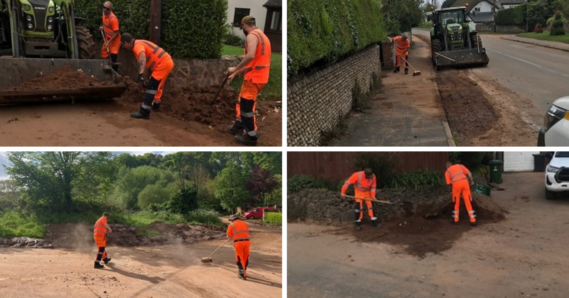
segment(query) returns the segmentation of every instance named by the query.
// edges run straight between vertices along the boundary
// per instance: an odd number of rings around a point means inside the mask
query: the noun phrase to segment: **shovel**
[[[229,76],[229,72],[224,79],[220,87],[216,93],[216,94],[213,100],[215,102],[219,94],[223,88],[227,81]]]
[[[427,219],[430,219],[435,218],[439,216],[441,211],[446,207],[453,201],[451,200],[446,203],[434,213],[430,214],[426,214],[424,217]]]
[[[346,195],[344,196],[348,198],[359,199],[369,201],[385,204],[394,204],[393,202],[381,200],[374,199],[368,198],[363,198],[354,196]]]
[[[213,259],[211,257],[220,249],[230,240],[232,239],[230,238],[228,238],[224,243],[219,246],[216,250],[207,257],[202,258],[201,261],[203,263],[209,263],[213,262]]]
[[[122,79],[126,87],[127,86],[128,88],[128,85],[125,78],[112,68],[112,65],[116,65],[120,66],[120,63],[116,62],[118,63],[113,62],[110,55],[110,51],[108,54],[109,54],[108,58],[111,64],[111,71]],[[107,49],[109,49],[107,39],[106,41],[105,36],[103,30],[100,30],[103,40]]]

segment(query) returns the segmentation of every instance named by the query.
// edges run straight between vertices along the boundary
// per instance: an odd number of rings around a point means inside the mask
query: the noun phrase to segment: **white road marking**
[[[511,58],[525,63],[536,67],[549,72],[567,77],[569,77],[569,74],[566,74],[558,72],[542,66],[538,64],[519,58],[502,52],[487,48],[485,49],[487,50],[498,53]]]

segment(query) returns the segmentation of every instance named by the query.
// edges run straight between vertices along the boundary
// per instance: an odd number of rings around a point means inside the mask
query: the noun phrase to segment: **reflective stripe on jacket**
[[[229,226],[227,232],[227,236],[232,238],[234,241],[239,240],[249,240],[250,238],[248,224],[240,220],[234,220]]]
[[[451,166],[446,170],[445,177],[448,185],[456,182],[459,181],[467,179],[467,174],[471,172],[467,169],[467,168],[460,164],[456,164]]]
[[[103,217],[99,218],[101,219],[98,219],[94,226],[94,234],[95,236],[100,235],[105,236],[107,232],[107,228],[105,226],[107,223],[107,218]]]
[[[255,29],[249,33],[254,35],[258,38],[258,42],[254,58],[245,68],[245,80],[250,80],[256,84],[266,84],[269,79],[270,66],[271,58],[271,45],[270,41],[266,35],[259,29]],[[245,43],[245,55],[247,55],[247,43]]]
[[[156,65],[163,59],[167,58],[171,58],[169,54],[165,50],[153,43],[147,40],[137,39],[134,43],[133,49],[132,50],[137,60],[140,53],[144,51],[146,58],[146,62],[145,67],[151,72]]]
[[[346,194],[345,193],[350,185],[353,184],[356,192],[371,192],[371,197],[375,197],[376,187],[376,179],[375,175],[370,179],[366,179],[364,171],[360,171],[353,174],[344,184],[342,188],[342,194]]]

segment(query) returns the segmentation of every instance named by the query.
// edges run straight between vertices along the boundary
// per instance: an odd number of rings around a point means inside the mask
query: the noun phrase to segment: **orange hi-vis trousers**
[[[160,81],[154,97],[154,102],[160,103],[163,92],[163,88],[169,75],[174,67],[174,61],[170,58],[163,58],[151,71],[151,78],[153,78],[157,81]]]
[[[102,258],[103,259],[107,258],[107,253],[105,249],[107,242],[106,236],[98,234],[99,235],[95,235],[94,238],[96,244],[99,249],[97,259],[99,262]]]
[[[258,95],[266,84],[257,84],[253,83],[249,80],[244,80],[242,84],[241,91],[237,100],[236,107],[236,120],[235,124],[237,128],[244,128],[248,135],[252,137],[258,137],[255,112],[256,110],[256,100]]]
[[[475,212],[472,208],[471,204],[472,198],[469,184],[467,178],[453,183],[452,186],[452,191],[453,201],[455,205],[453,213],[454,222],[459,222],[460,202],[460,198],[462,194],[462,196],[467,210],[470,218],[471,223],[476,223],[476,217]]]
[[[244,270],[245,273],[247,268],[250,250],[250,241],[236,241],[238,242],[234,242],[235,253],[236,257],[236,263],[237,263],[240,270]],[[246,278],[246,273],[244,275]]]
[[[356,199],[355,208],[355,221],[360,223],[363,218],[363,209],[364,201],[368,211],[368,214],[371,220],[375,220],[378,218],[374,217],[373,207],[373,203],[370,201],[366,200]],[[369,194],[368,196],[363,196],[361,197],[368,198],[369,198]]]

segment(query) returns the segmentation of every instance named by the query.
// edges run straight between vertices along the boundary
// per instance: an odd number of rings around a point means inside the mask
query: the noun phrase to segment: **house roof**
[[[278,7],[282,8],[282,0],[269,0],[262,6],[267,7]]]
[[[478,13],[472,13],[469,15],[473,22],[477,23],[492,22],[493,20],[493,13],[491,12],[480,12]]]
[[[456,0],[451,7],[467,6],[466,5],[468,2],[468,6],[467,11],[470,12],[472,8],[473,8],[478,4],[481,2],[487,2],[491,5],[493,5],[493,1],[483,0]],[[499,9],[501,8],[500,3],[501,2],[497,1],[495,7]]]

